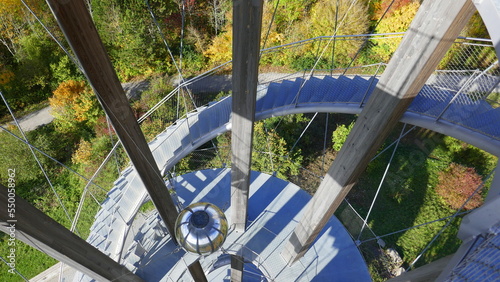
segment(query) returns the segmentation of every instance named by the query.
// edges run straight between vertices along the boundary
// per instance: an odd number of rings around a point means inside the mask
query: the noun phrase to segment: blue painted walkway
[[[495,109],[483,100],[473,100],[465,93],[458,93],[451,90],[444,90],[427,84],[418,95],[403,116],[402,121],[455,137],[496,155],[500,155],[500,134],[498,124],[500,120],[500,110]],[[352,77],[343,76],[339,77],[324,76],[305,79],[286,80],[259,87],[256,115],[257,120],[288,114],[312,112],[331,112],[359,114],[378,82],[377,78],[356,76]],[[89,237],[87,241],[114,259],[119,260],[127,253],[126,239],[139,209],[147,199],[147,193],[133,166],[123,171],[108,194],[107,200],[102,204],[102,208],[97,215]],[[181,159],[200,146],[219,135],[231,129],[231,98],[229,97],[200,108],[183,119],[179,120],[161,133],[149,144],[158,167],[163,173],[167,172]],[[436,116],[442,116],[437,121]]]
[[[247,264],[247,281],[371,281],[365,262],[351,238],[341,223],[333,216],[313,246],[302,259],[290,267],[286,266],[280,252],[301,215],[303,209],[311,197],[304,191],[295,185],[267,174],[252,172],[249,203],[249,229],[242,235],[231,230],[227,239],[223,246],[224,250],[199,259],[202,266],[208,273],[209,281],[226,281],[230,267],[227,255],[238,253],[243,255]],[[127,256],[125,260],[128,265],[134,265],[137,269],[137,274],[147,281],[190,281],[191,277],[186,271],[185,263],[189,264],[198,257],[181,251],[172,253],[176,248],[168,237],[147,236],[160,224],[156,210],[142,226],[136,236],[137,246],[153,246],[148,250],[141,249],[142,255]],[[174,186],[180,202],[185,206],[195,202],[210,202],[224,209],[227,217],[230,217],[230,168],[198,171],[174,178]]]

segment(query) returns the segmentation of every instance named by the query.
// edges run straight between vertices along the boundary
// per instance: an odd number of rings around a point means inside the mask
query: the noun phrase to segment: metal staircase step
[[[279,90],[279,95],[276,96],[274,100],[272,108],[277,108],[281,107],[285,105],[285,101],[288,100],[288,96],[293,95],[292,90],[292,89],[294,85],[294,81],[287,80],[283,80],[281,84],[281,86]]]
[[[481,129],[486,130],[489,134],[493,135],[494,132],[498,132],[500,129],[499,125],[500,117],[500,108],[496,108],[482,113],[474,116],[474,118],[467,119],[463,121],[464,125],[474,129]],[[495,134],[494,136],[499,136]]]
[[[323,100],[323,101],[327,101],[329,102],[333,101],[338,102],[347,102],[349,99],[351,95],[350,90],[353,90],[349,87],[352,85],[352,80],[349,78],[345,76],[341,76],[336,80],[338,81],[334,88],[330,88],[330,90],[327,94]]]
[[[217,128],[218,128],[228,123],[230,119],[232,108],[232,99],[230,96],[219,102],[218,109],[216,113],[218,116],[217,122],[218,120]]]
[[[431,99],[425,95],[419,94],[414,98],[408,109],[419,113],[425,113],[430,109],[436,105],[436,100],[432,99]],[[432,91],[428,88],[431,88],[431,86],[424,86],[423,90],[425,92]]]
[[[207,127],[208,126],[208,122],[207,120],[203,121],[203,117],[204,113],[206,110],[206,108],[202,108],[204,109],[199,109],[195,112],[189,113],[187,117],[187,123],[189,124],[189,128],[190,136],[193,141],[199,139],[204,134],[203,129]]]
[[[355,103],[359,103],[365,94],[369,86],[369,80],[366,79],[360,76],[355,76],[352,82],[354,86],[353,92],[351,92],[351,96],[348,100],[348,102]]]
[[[260,112],[266,110],[271,109],[273,104],[274,104],[274,100],[279,92],[281,85],[280,83],[272,82],[268,85],[268,89],[265,96],[258,100],[256,104],[256,111]]]
[[[331,102],[335,101],[335,97],[336,97],[338,93],[337,93],[336,89],[338,81],[336,78],[329,76],[324,76],[322,84],[322,88],[326,89],[326,93],[322,95],[324,96],[322,97],[318,97],[319,99],[311,101],[312,102]]]
[[[322,79],[315,77],[311,77],[307,80],[306,80],[302,88],[298,94],[298,103],[305,103],[310,102],[312,98],[318,90],[318,88],[322,81]],[[299,82],[303,83],[303,79]]]
[[[306,81],[302,78],[296,78],[290,90],[290,94],[286,95],[285,101],[283,103],[284,106],[289,106],[295,103],[296,100],[297,102],[298,96],[299,95],[300,95],[299,91],[302,92],[303,85],[305,82]]]

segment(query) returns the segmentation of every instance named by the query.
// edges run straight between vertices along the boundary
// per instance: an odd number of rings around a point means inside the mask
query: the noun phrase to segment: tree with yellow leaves
[[[30,24],[34,23],[34,18],[29,13],[20,0],[0,0],[0,43],[5,46],[8,51],[14,56],[17,52],[20,38],[27,34]],[[42,1],[36,0],[30,1],[26,0],[31,9],[39,11],[38,5]]]
[[[70,80],[61,83],[53,93],[53,97],[49,98],[49,102],[52,109],[52,114],[55,118],[54,122],[58,131],[66,133],[89,133],[95,125],[97,120],[102,114],[102,110],[99,105],[97,99],[90,88],[85,86],[85,82]]]
[[[388,13],[384,19],[382,19],[377,27],[376,32],[381,34],[385,33],[402,32],[406,32],[408,29],[420,6],[420,4],[418,1],[414,1],[402,6],[396,8],[392,13]],[[390,38],[382,41],[378,41],[376,46],[371,49],[379,56],[382,61],[388,62],[390,58],[397,48],[401,42],[402,38]]]

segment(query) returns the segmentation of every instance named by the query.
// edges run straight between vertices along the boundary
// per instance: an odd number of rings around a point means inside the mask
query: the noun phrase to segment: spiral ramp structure
[[[500,111],[494,108],[483,99],[473,101],[466,93],[459,91],[465,87],[472,88],[479,86],[489,88],[497,87],[499,77],[483,75],[475,80],[468,86],[465,78],[461,81],[452,80],[450,84],[456,85],[456,89],[442,89],[442,81],[450,78],[445,75],[432,77],[411,104],[401,121],[426,128],[461,139],[477,147],[498,155],[500,147],[500,129],[495,121],[500,120]],[[96,217],[87,241],[106,254],[125,265],[132,270],[137,270],[142,260],[157,248],[159,243],[168,233],[156,214],[146,218],[138,234],[130,234],[140,207],[148,200],[147,192],[132,166],[123,171],[111,190]],[[278,81],[259,86],[256,108],[256,120],[277,116],[299,113],[322,112],[359,114],[379,80],[376,76],[313,76],[307,79],[300,77],[294,79]],[[165,174],[182,158],[206,142],[231,129],[231,97],[226,97],[194,112],[170,126],[149,143],[159,169]],[[88,281],[91,279],[82,275],[74,281]],[[182,193],[202,193],[193,188]],[[193,199],[194,195],[184,197]]]
[[[314,245],[300,261],[292,267],[286,267],[276,251],[290,234],[309,198],[299,187],[269,175],[253,172],[250,193],[249,218],[251,223],[245,236],[230,231],[225,247],[221,252],[202,258],[187,254],[174,245],[157,213],[153,212],[143,219],[138,214],[140,207],[149,200],[147,192],[133,166],[124,170],[114,184],[96,216],[87,241],[105,254],[150,281],[191,281],[186,269],[191,262],[199,260],[204,269],[209,269],[208,277],[212,280],[225,280],[229,254],[238,254],[245,258],[245,268],[254,274],[250,281],[288,281],[293,279],[301,281],[331,280],[332,270],[341,281],[365,281],[370,279],[366,266],[349,234],[335,217],[331,219]],[[457,78],[442,74],[433,75],[419,93],[403,116],[401,122],[415,125],[457,138],[500,157],[500,111],[488,103],[479,88],[492,90],[498,87],[499,77],[482,73],[472,78]],[[321,112],[359,114],[378,83],[378,76],[344,75],[313,75],[273,81],[259,86],[255,116],[257,120],[291,114]],[[165,174],[181,159],[197,148],[221,134],[231,129],[231,96],[199,108],[170,126],[149,143],[158,168]],[[500,278],[499,228],[495,214],[500,203],[500,194],[496,188],[479,213],[471,214],[470,221],[487,214],[491,223],[487,229],[470,224],[460,230],[459,237],[466,242],[458,252],[454,263],[446,273],[451,275],[445,279],[484,281]],[[177,177],[174,182],[166,184],[177,193],[177,203],[182,205],[205,200],[210,200],[228,212],[228,169],[216,169],[196,172]],[[500,19],[500,0],[473,0],[487,26],[498,55],[500,55],[500,30],[496,27]],[[93,281],[90,277],[77,273],[73,281]],[[477,92],[479,96],[470,96],[471,92]],[[500,187],[498,180],[492,184]]]

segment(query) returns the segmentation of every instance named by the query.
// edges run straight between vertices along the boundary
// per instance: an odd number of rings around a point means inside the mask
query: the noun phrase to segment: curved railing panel
[[[256,104],[256,121],[270,117],[297,113],[320,112],[335,112],[359,114],[378,81],[377,77],[347,76],[334,77],[330,76],[316,76],[308,79],[298,78],[294,80],[285,80],[280,83],[272,82],[266,87],[259,87],[258,100]],[[500,120],[500,110],[495,109],[483,100],[474,101],[464,93],[458,93],[451,89],[442,89],[432,85],[426,85],[415,99],[401,121],[420,126],[461,139],[473,145],[500,156],[500,129],[494,121]],[[150,142],[150,147],[159,169],[164,173],[171,169],[178,161],[203,144],[230,129],[231,97],[226,98],[199,109],[172,125]],[[97,215],[88,240],[94,246],[118,261],[122,260],[126,235],[140,207],[147,199],[147,192],[132,166],[131,167],[126,169],[115,183],[101,209]]]

